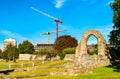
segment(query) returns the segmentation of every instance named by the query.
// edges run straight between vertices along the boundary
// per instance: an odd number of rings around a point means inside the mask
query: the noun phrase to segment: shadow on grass
[[[111,65],[107,66],[108,67],[113,68],[115,72],[120,72],[120,60],[115,60],[117,61],[113,61],[112,60]]]
[[[10,69],[12,70],[4,70],[0,71],[0,73],[2,73],[6,75],[7,75],[11,72],[14,72],[14,69]]]

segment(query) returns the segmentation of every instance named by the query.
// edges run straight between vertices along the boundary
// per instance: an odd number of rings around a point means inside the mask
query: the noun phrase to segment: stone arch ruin
[[[81,66],[85,66],[90,67],[88,66],[92,67],[96,67],[105,66],[110,64],[110,62],[108,58],[108,55],[106,49],[106,42],[102,35],[99,31],[93,30],[89,30],[85,32],[82,38],[80,43],[79,44],[76,49],[75,57],[75,61],[77,65]],[[95,36],[97,40],[98,46],[98,55],[89,55],[87,51],[87,42],[89,38],[91,35]]]
[[[95,30],[89,30],[85,32],[83,36],[81,41],[77,47],[76,54],[77,57],[79,54],[83,54],[87,53],[87,42],[90,36],[92,35],[96,37],[98,44],[98,55],[106,55],[107,54],[106,51],[106,42],[102,35],[101,34],[101,33]]]

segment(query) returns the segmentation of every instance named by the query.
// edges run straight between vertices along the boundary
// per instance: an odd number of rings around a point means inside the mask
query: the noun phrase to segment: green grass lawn
[[[113,68],[105,67],[99,67],[101,68],[96,68],[92,74],[83,74],[76,76],[45,76],[37,77],[27,78],[23,78],[26,79],[120,79],[120,72],[114,72],[114,69]]]
[[[0,70],[8,69],[8,65],[11,64],[11,66],[13,69],[24,69],[24,71],[17,71],[9,73],[9,76],[13,77],[12,78],[16,77],[22,79],[120,79],[120,72],[115,71],[115,68],[111,66],[112,67],[100,67],[93,70],[95,71],[91,74],[81,74],[77,76],[49,76],[48,73],[52,72],[56,72],[56,71],[58,72],[65,71],[65,70],[73,68],[73,67],[66,68],[60,67],[62,65],[66,63],[68,63],[71,61],[67,61],[62,60],[58,61],[52,61],[54,62],[49,61],[45,61],[45,64],[41,64],[41,61],[18,61],[16,63],[12,62],[5,62],[1,61],[0,64]],[[24,66],[25,67],[21,68],[21,64],[24,64]],[[33,68],[32,63],[34,62],[35,66]],[[27,70],[28,68],[32,69],[34,70]]]
[[[31,61],[33,60],[29,61],[25,60],[27,61],[23,61],[11,62],[13,61],[8,62],[0,61],[0,70],[9,69],[9,64],[11,67],[11,69],[20,68],[23,66],[24,68],[27,67],[32,67],[34,62],[34,66],[36,66],[41,65],[41,61],[35,60],[37,61]]]

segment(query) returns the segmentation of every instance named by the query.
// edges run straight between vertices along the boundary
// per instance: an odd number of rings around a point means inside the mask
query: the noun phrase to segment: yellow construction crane
[[[48,35],[48,44],[50,44],[50,34],[55,33],[56,33],[56,30],[53,31],[51,31],[40,34],[43,36],[44,35]],[[58,30],[58,32],[68,31],[66,30],[68,29],[61,29],[63,30]]]
[[[58,37],[58,31],[59,33],[58,29],[58,25],[59,23],[63,24],[63,21],[62,21],[58,19],[53,16],[50,15],[36,8],[32,7],[30,7],[30,8],[39,13],[52,19],[56,22],[56,40]]]

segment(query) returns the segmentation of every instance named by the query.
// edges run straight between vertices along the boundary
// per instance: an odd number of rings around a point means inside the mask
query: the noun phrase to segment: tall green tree
[[[0,48],[0,60],[2,57],[2,50]]]
[[[111,49],[110,47],[111,56],[115,59],[120,59],[120,0],[113,0],[115,1],[110,4],[110,5],[113,10],[114,14],[113,19],[114,26],[113,24],[113,29],[110,33],[109,37],[111,38],[109,40],[110,44]]]
[[[9,61],[11,60],[15,62],[16,60],[19,56],[19,52],[17,47],[12,45],[13,44],[11,44],[7,45],[7,46],[3,52],[2,54],[2,58],[6,60],[6,61],[10,60]]]
[[[21,42],[18,46],[19,52],[22,54],[33,54],[35,50],[34,49],[34,45],[30,42],[27,40],[25,40],[25,42],[24,40],[22,44]]]
[[[73,37],[72,37],[69,35],[64,35],[59,37],[55,40],[54,47],[59,53],[62,53],[65,48],[74,48],[78,45],[77,40]]]

